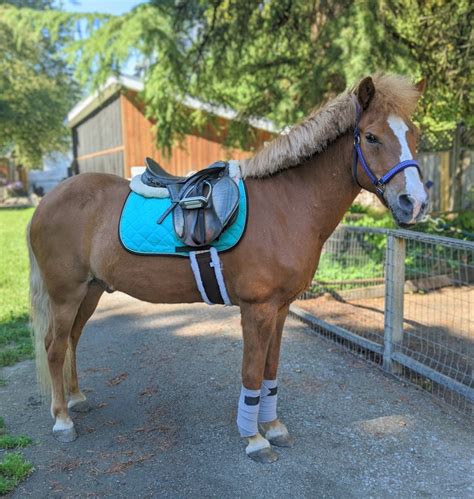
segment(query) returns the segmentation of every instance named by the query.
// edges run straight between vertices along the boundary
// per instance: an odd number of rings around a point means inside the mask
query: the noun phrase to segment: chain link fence
[[[318,269],[311,286],[293,306],[292,313],[307,323],[319,333],[345,345],[353,351],[382,366],[385,370],[430,392],[465,413],[472,414],[474,399],[473,364],[474,352],[474,243],[409,231],[340,226],[325,244]]]

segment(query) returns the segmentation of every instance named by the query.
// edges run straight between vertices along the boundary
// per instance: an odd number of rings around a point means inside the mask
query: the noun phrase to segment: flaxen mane
[[[320,109],[314,111],[301,123],[293,127],[288,134],[279,136],[253,157],[243,163],[242,167],[244,177],[263,177],[268,176],[301,163],[306,159],[322,151],[332,142],[346,132],[354,127],[356,117],[353,96],[354,89],[348,90],[338,96]],[[415,86],[405,76],[376,73],[372,78],[376,91],[375,95],[371,104],[382,112],[387,111],[402,117],[408,117],[413,113],[419,97],[419,93]]]

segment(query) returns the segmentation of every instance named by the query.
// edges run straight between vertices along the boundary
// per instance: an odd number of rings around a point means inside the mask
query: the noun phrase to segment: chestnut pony
[[[239,433],[248,439],[247,454],[257,461],[270,462],[278,458],[271,445],[289,446],[293,442],[285,426],[276,416],[276,382],[282,331],[290,304],[308,287],[316,270],[323,244],[334,230],[362,187],[377,194],[390,210],[400,225],[414,224],[423,217],[427,203],[427,195],[414,157],[417,131],[410,119],[425,84],[413,85],[403,76],[376,74],[362,80],[356,87],[338,96],[285,134],[279,136],[253,157],[241,164],[248,192],[249,206],[247,229],[240,243],[233,249],[221,255],[224,276],[231,302],[240,307],[243,337],[242,392],[239,404]],[[109,174],[84,173],[64,181],[43,199],[34,213],[28,232],[31,267],[31,313],[36,345],[37,366],[40,380],[52,388],[51,412],[55,422],[53,431],[58,441],[73,441],[77,435],[67,409],[78,408],[87,400],[79,388],[76,367],[76,348],[84,326],[93,313],[104,290],[118,290],[141,300],[156,303],[189,303],[201,301],[188,259],[159,256],[141,256],[128,253],[119,242],[117,228],[122,207],[129,190],[128,181]]]

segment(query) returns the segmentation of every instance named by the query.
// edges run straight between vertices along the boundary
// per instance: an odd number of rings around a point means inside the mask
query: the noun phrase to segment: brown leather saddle
[[[188,177],[172,176],[151,158],[146,158],[146,169],[141,178],[143,183],[152,187],[166,188],[170,194],[171,203],[169,207],[159,218],[156,223],[160,224],[172,211],[174,229],[178,238],[187,246],[195,248],[206,247],[218,238],[223,231],[231,225],[237,216],[239,203],[239,189],[236,183],[229,175],[229,164],[225,162],[216,162]]]

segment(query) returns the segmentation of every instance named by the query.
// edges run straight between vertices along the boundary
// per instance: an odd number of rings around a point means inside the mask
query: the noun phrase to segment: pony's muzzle
[[[398,195],[396,199],[395,214],[398,221],[404,224],[410,224],[415,223],[421,219],[425,213],[428,205],[428,197],[426,196],[421,199],[417,199],[413,196],[405,192]]]

